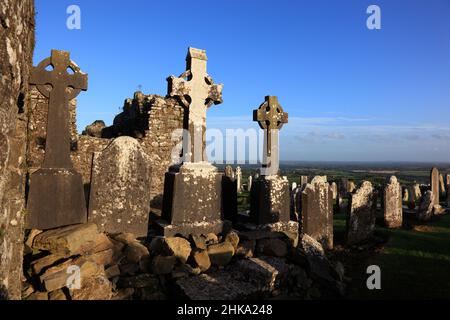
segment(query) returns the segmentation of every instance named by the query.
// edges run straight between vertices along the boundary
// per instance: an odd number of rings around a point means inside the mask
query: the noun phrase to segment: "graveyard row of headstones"
[[[226,167],[224,175],[204,157],[206,121],[206,110],[213,104],[221,104],[223,85],[216,85],[206,71],[206,54],[204,50],[189,48],[186,71],[178,77],[168,77],[169,88],[168,95],[179,99],[185,107],[184,129],[188,133],[183,138],[181,163],[170,167],[165,176],[162,210],[161,216],[149,221],[150,204],[149,195],[151,187],[149,157],[132,137],[122,137],[115,139],[102,152],[93,154],[89,201],[86,205],[81,176],[73,167],[70,157],[69,102],[83,90],[87,90],[87,77],[70,58],[69,53],[55,50],[33,70],[31,82],[48,101],[49,106],[44,161],[39,169],[31,174],[29,181],[28,208],[28,224],[30,228],[45,230],[89,221],[98,224],[100,230],[111,233],[132,232],[138,236],[147,236],[149,226],[163,236],[220,233],[226,232],[234,226],[248,230],[255,229],[307,233],[327,248],[333,248],[333,214],[334,200],[342,210],[347,211],[347,238],[349,243],[355,243],[365,240],[374,229],[376,214],[378,192],[370,182],[364,181],[358,189],[354,182],[343,179],[337,184],[327,182],[327,177],[315,177],[310,183],[307,176],[302,176],[299,185],[290,186],[288,180],[279,174],[278,132],[289,119],[275,96],[268,96],[258,109],[254,111],[254,119],[264,131],[264,161],[259,175],[248,179],[247,189],[250,193],[250,211],[248,216],[239,214],[237,207],[237,196],[243,189],[241,168]],[[394,176],[381,192],[385,224],[389,227],[400,227],[402,223],[402,187]],[[425,193],[417,211],[418,220],[427,220],[434,214],[442,213],[439,203],[439,189],[445,190],[444,179],[434,167],[431,174],[431,190]],[[409,207],[415,210],[415,203],[420,196],[420,191],[416,185],[406,190]]]

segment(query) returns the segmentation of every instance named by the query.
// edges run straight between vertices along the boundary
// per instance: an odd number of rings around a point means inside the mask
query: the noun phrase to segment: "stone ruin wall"
[[[0,74],[1,78],[0,87],[0,223],[0,299],[21,299],[22,266],[25,205],[25,154],[27,123],[27,113],[29,98],[29,90],[28,85],[34,47],[34,31],[35,25],[34,14],[34,2],[30,0],[17,1],[13,0],[1,0],[0,5]]]

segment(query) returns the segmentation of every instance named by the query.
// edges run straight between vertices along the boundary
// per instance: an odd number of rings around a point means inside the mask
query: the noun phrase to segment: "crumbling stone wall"
[[[172,163],[172,153],[176,146],[180,147],[179,151],[181,151],[180,139],[172,139],[172,134],[178,129],[183,129],[184,110],[176,98],[163,97],[156,95],[145,95],[140,92],[136,92],[133,99],[126,99],[124,105],[123,112],[115,118],[113,126],[105,129],[108,135],[120,136],[127,135],[139,139],[144,150],[150,158],[152,167],[151,178],[152,183],[151,188],[151,204],[152,208],[161,209],[162,197],[164,186],[164,175]],[[177,152],[173,153],[177,156]]]
[[[24,190],[26,165],[25,164],[25,154],[27,123],[27,115],[29,92],[28,83],[34,47],[34,0],[1,0],[0,5],[0,146],[0,299],[21,299],[22,264],[25,204]]]

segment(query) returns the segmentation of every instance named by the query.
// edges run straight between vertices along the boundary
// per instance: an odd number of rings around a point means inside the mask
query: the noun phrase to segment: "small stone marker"
[[[88,76],[80,71],[79,67],[71,60],[69,52],[52,50],[51,57],[45,59],[32,69],[30,84],[34,84],[42,95],[49,99],[49,105],[47,129],[45,148],[45,158],[41,168],[30,175],[30,189],[28,197],[28,208],[29,214],[27,222],[29,228],[44,230],[73,224],[86,223],[87,213],[82,178],[80,174],[74,170],[70,157],[70,136],[68,103],[78,95],[81,90],[86,91]],[[45,70],[49,66],[53,67],[52,71]]]
[[[132,233],[136,236],[141,237],[147,236],[150,208],[151,170],[151,162],[149,157],[143,150],[136,139],[126,136],[114,139],[102,152],[94,153],[89,209],[89,221],[97,224],[100,231],[111,233]]]
[[[438,169],[434,167],[435,168],[432,168],[430,176],[431,190],[433,194],[433,205],[439,205],[440,200],[439,197],[439,173]]]
[[[238,194],[242,192],[242,171],[240,167],[238,166],[237,165],[236,172],[237,189]]]
[[[446,191],[446,187],[444,182],[444,178],[442,174],[440,174],[439,177],[439,183],[440,191],[440,195],[445,196]]]
[[[301,232],[310,236],[321,244],[325,249],[333,249],[333,191],[325,177],[316,176],[309,185],[308,183],[302,193],[301,230]]]
[[[375,228],[376,215],[375,214],[376,196],[372,184],[365,180],[360,187],[355,192],[350,195],[350,200],[347,218],[347,243],[350,245],[357,244],[371,237]]]
[[[207,59],[205,50],[189,48],[186,60],[188,69],[178,78],[172,76],[168,78],[168,96],[177,97],[185,107],[184,121],[185,125],[183,139],[183,161],[181,165],[172,166],[165,175],[164,193],[161,220],[157,221],[157,227],[160,233],[165,236],[199,234],[218,233],[222,232],[227,224],[222,219],[222,180],[223,174],[219,173],[217,168],[210,164],[205,157],[206,110],[213,104],[220,104],[222,100],[222,92],[223,84],[215,85],[212,79],[207,73],[206,67]]]
[[[402,188],[396,177],[392,176],[389,182],[384,189],[384,219],[385,225],[389,228],[398,228],[402,226],[403,213],[402,202],[402,198],[401,196],[402,192]]]
[[[249,192],[250,192],[252,187],[253,178],[251,175],[248,177],[247,190]]]
[[[307,184],[308,182],[308,176],[301,176],[300,179],[300,185],[303,186]]]
[[[434,193],[431,191],[427,191],[423,196],[418,210],[417,213],[417,219],[420,221],[427,221],[431,219],[433,215],[434,209]]]

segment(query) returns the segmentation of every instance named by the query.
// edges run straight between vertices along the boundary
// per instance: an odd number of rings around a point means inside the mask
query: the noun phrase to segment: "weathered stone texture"
[[[392,176],[388,185],[384,189],[384,202],[383,200],[384,208],[384,221],[386,226],[390,228],[397,228],[402,226],[402,217],[403,213],[402,202],[402,188],[396,177]]]
[[[146,236],[148,229],[148,220],[150,209],[151,165],[148,155],[144,152],[136,139],[129,137],[118,137],[107,148],[100,153],[94,155],[89,210],[89,221],[96,223],[101,231],[105,231],[111,233],[130,232],[138,236]]]
[[[433,205],[439,205],[439,195],[440,197],[439,190],[439,172],[437,168],[432,168],[430,175],[431,190],[433,194]]]
[[[324,248],[331,249],[333,248],[333,191],[325,177],[320,177],[318,176],[313,179],[309,185],[308,183],[302,193],[302,197],[301,232],[310,236],[317,241],[321,243]]]
[[[29,113],[28,128],[27,155],[27,162],[30,172],[32,172],[41,167],[45,156],[45,145],[47,133],[47,124],[49,104],[49,99],[45,97],[37,90],[35,85],[30,86],[31,94]],[[76,117],[76,106],[77,102],[76,99],[71,99],[69,103],[70,132],[71,140],[71,151],[75,149],[77,140]]]
[[[376,214],[375,216],[376,194],[372,185],[369,181],[364,181],[360,187],[355,192],[350,195],[350,200],[347,218],[347,244],[356,244],[367,239],[372,235],[375,228]]]
[[[258,225],[270,224],[279,222],[286,223],[290,221],[290,188],[289,181],[277,175],[272,175],[270,176],[261,176],[253,182],[251,193],[251,206],[250,215],[253,222]]]
[[[1,0],[0,5],[0,108],[0,261],[0,299],[20,299],[21,294],[24,212],[24,192],[25,158],[27,111],[29,107],[29,91],[28,84],[34,46],[34,2],[30,0],[17,1],[9,0]]]
[[[109,129],[114,136],[128,135],[139,139],[145,152],[149,155],[152,168],[151,206],[160,209],[162,204],[162,198],[164,187],[164,176],[172,164],[179,162],[179,156],[181,153],[181,145],[180,143],[183,126],[184,109],[175,98],[166,97],[166,98],[156,95],[145,95],[140,92],[136,92],[133,99],[126,99],[124,105],[123,112],[114,118],[114,125]],[[178,145],[179,152],[172,153]]]

